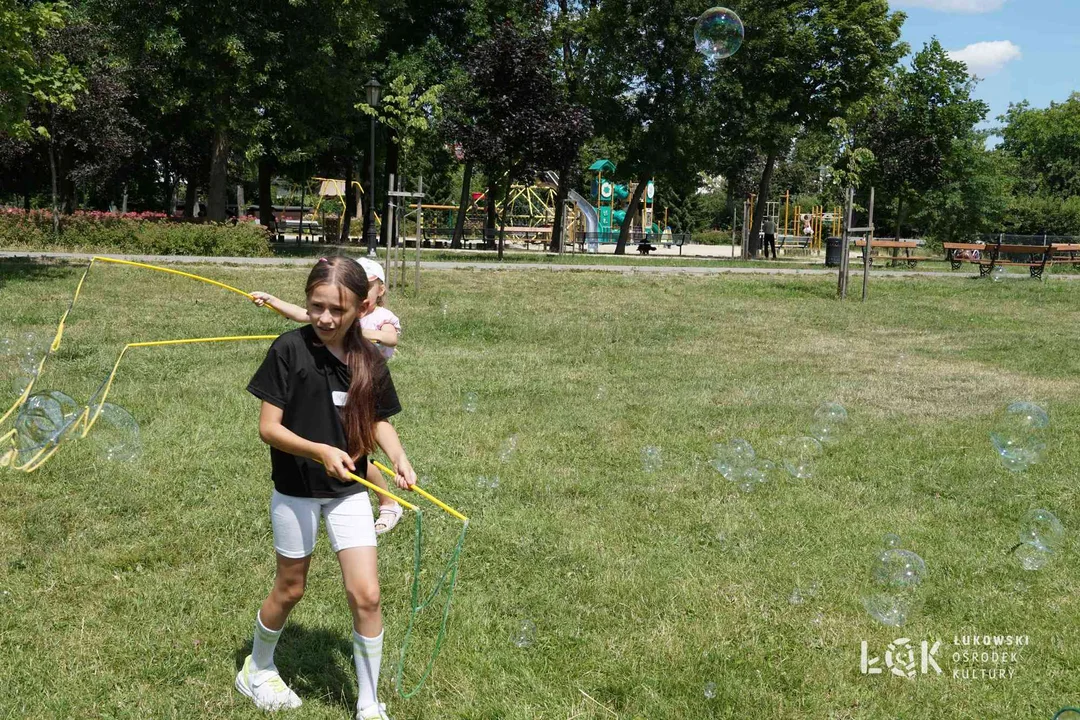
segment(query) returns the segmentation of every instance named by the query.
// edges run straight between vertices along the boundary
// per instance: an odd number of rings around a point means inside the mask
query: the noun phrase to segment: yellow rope
[[[95,255],[85,270],[78,284],[71,302],[61,318],[48,353],[42,359],[38,365],[37,371],[18,400],[0,419],[0,425],[30,396],[34,384],[41,373],[50,353],[57,351],[60,346],[67,317],[78,298],[87,276],[95,261],[117,264],[163,272],[207,283],[250,299],[252,295],[239,289],[208,278],[181,271],[143,263]],[[85,438],[99,417],[121,362],[129,349],[136,348],[250,340],[275,340],[278,335],[254,335],[180,339],[127,343],[121,351],[105,383],[101,396],[93,406],[88,405],[79,416],[65,429],[64,434],[77,431],[82,425],[81,438]],[[14,469],[32,472],[39,468],[59,450],[60,444],[57,438],[44,446],[25,464],[17,466],[11,461]],[[349,477],[378,493],[394,500],[410,510],[417,511],[417,507],[394,494],[350,472]],[[468,518],[417,485],[413,485],[413,490],[446,512],[468,524]],[[10,439],[14,445],[17,431],[13,430],[0,438],[0,446]],[[377,461],[372,461],[381,471],[393,477],[396,473]],[[272,309],[284,316],[278,309]]]

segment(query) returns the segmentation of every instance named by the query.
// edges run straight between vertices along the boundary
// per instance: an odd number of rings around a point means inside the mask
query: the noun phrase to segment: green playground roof
[[[589,168],[588,170],[600,172],[615,172],[616,168],[615,164],[606,159],[601,159],[594,162]]]

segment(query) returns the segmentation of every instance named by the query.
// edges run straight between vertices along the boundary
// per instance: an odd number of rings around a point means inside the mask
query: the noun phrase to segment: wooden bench
[[[1001,243],[1000,241],[996,244],[990,244],[979,261],[980,277],[990,276],[995,267],[1013,266],[1028,267],[1031,278],[1042,279],[1045,268],[1050,263],[1053,252],[1051,244],[1033,244],[1029,245]],[[1012,257],[1025,257],[1026,259],[1009,260]]]
[[[972,243],[946,242],[942,244],[946,254],[946,261],[949,262],[952,270],[959,270],[965,261],[974,263],[978,263],[986,249],[985,243]]]
[[[880,260],[892,263],[901,262],[906,262],[909,268],[914,269],[919,261],[937,260],[937,257],[925,256],[916,256],[911,254],[912,250],[918,250],[921,246],[915,241],[879,240],[874,238],[871,242],[871,261]],[[883,255],[876,255],[872,252],[876,250],[897,251],[904,250],[904,256],[887,254]],[[865,248],[867,239],[858,239],[854,242],[856,247]]]
[[[1071,264],[1074,269],[1080,270],[1080,244],[1066,243],[1052,243],[1051,264]]]

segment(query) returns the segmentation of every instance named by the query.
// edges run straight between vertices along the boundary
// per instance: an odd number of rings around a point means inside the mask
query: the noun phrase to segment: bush
[[[1080,197],[1073,197],[1066,199],[1042,196],[1021,196],[1011,198],[1004,218],[1004,232],[1026,235],[1048,234],[1053,235],[1080,235]]]
[[[712,245],[725,245],[730,244],[732,235],[730,231],[715,231],[711,231],[692,233],[692,242],[697,244]]]
[[[204,223],[174,222],[161,213],[132,213],[78,212],[61,217],[61,231],[58,237],[53,235],[52,212],[43,210],[27,212],[13,209],[0,210],[0,248],[34,250],[58,250],[163,255],[230,256],[243,257],[271,255],[265,229],[253,223],[253,218],[241,218],[237,225]]]

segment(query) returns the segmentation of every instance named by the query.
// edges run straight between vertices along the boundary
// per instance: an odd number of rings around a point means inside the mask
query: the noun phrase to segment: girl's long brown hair
[[[378,372],[383,361],[378,351],[372,343],[363,337],[358,322],[354,322],[345,335],[344,347],[351,378],[346,403],[341,413],[350,457],[356,459],[373,451],[376,446],[375,432],[376,416],[375,383]],[[367,296],[369,287],[366,274],[358,263],[346,257],[337,256],[319,260],[308,276],[305,293],[309,299],[315,289],[322,285],[333,285],[351,292],[359,314],[361,305]]]

